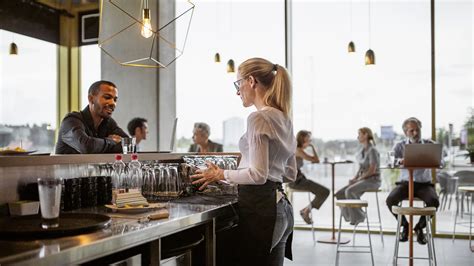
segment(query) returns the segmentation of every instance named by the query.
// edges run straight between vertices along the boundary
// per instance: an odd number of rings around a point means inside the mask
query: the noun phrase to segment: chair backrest
[[[459,186],[472,185],[474,185],[474,171],[463,170],[455,173],[454,176],[459,178],[459,183],[458,181]]]
[[[437,174],[437,180],[440,186],[442,191],[446,191],[447,188],[448,178],[452,178],[451,177],[447,172],[440,172],[438,173]]]

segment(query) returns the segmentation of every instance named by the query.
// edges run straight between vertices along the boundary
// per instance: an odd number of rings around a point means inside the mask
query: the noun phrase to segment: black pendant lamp
[[[234,60],[230,59],[229,61],[228,59],[227,66],[227,73],[235,73],[235,67]]]
[[[371,15],[370,0],[369,0],[368,4],[369,20],[369,50],[366,51],[365,56],[365,65],[375,65],[375,54],[373,50],[371,48],[370,50],[371,42]]]
[[[221,55],[217,52],[214,57],[214,61],[217,63],[220,63],[221,61],[220,56]]]

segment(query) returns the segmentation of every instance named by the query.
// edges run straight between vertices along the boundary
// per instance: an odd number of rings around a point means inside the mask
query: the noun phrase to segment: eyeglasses
[[[242,78],[238,80],[234,82],[233,82],[235,87],[237,91],[240,91],[240,87],[241,83],[244,78]]]

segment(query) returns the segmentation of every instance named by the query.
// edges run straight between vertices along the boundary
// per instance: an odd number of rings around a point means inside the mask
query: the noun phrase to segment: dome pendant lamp
[[[214,62],[216,63],[220,63],[221,61],[220,56],[221,55],[217,52],[214,57]]]
[[[227,73],[235,73],[235,67],[234,60],[230,59],[229,61],[228,59],[227,66]]]
[[[369,21],[369,50],[366,51],[365,56],[365,65],[375,65],[375,54],[373,50],[371,48],[370,50],[371,42],[371,15],[370,0],[368,2],[368,9],[369,17],[368,15]]]

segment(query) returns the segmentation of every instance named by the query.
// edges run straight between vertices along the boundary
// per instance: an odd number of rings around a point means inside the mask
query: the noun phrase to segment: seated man
[[[88,93],[88,98],[89,104],[81,112],[72,112],[66,115],[61,124],[55,151],[56,154],[80,154],[103,153],[122,153],[121,139],[128,136],[117,124],[111,117],[112,114],[115,109],[118,97],[118,92],[116,86],[112,82],[106,81],[97,81],[90,86]]]
[[[427,207],[434,207],[438,208],[439,204],[439,199],[437,195],[433,183],[432,185],[431,169],[418,169],[413,171],[414,187],[414,197],[417,197],[425,203]],[[432,140],[421,138],[421,122],[412,116],[404,121],[402,127],[407,138],[394,146],[394,154],[399,163],[403,165],[403,157],[405,145],[413,143],[433,143]],[[409,174],[407,169],[401,169],[400,174],[400,181],[396,183],[397,186],[393,189],[387,198],[386,203],[390,211],[392,212],[392,206],[398,205],[403,200],[408,199],[408,186]],[[427,242],[423,230],[426,226],[426,220],[424,216],[421,216],[418,223],[414,228],[418,243],[425,245]],[[400,241],[404,242],[408,240],[408,220],[403,216],[401,226],[403,226],[403,230],[400,236]],[[397,218],[398,215],[392,214]]]
[[[210,140],[209,139],[210,132],[210,128],[208,124],[201,122],[199,122],[194,124],[193,135],[192,139],[193,139],[194,144],[191,145],[188,151],[191,152],[199,152],[203,153],[206,152],[221,152],[223,151],[223,147],[221,144],[215,143]]]
[[[127,127],[128,131],[131,136],[136,138],[136,150],[137,152],[141,150],[139,145],[142,140],[146,140],[148,132],[148,127],[147,120],[144,118],[137,117],[135,118],[134,118],[129,122]]]

